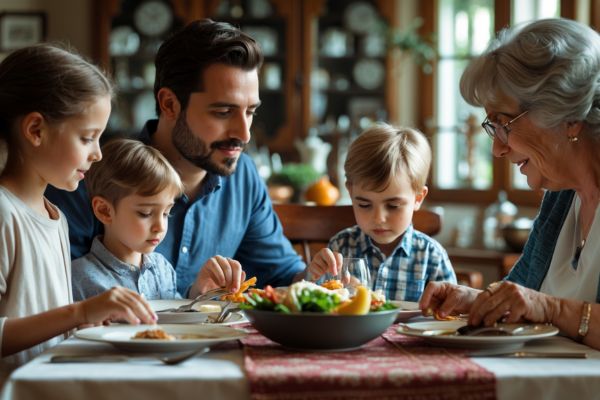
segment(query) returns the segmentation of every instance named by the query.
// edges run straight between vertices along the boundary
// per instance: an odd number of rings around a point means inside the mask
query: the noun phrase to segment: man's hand
[[[245,279],[246,275],[242,268],[241,264],[237,261],[233,259],[217,255],[211,258],[204,264],[191,288],[189,297],[193,298],[211,289],[219,287],[224,287],[231,293],[235,292],[240,288],[241,284]]]

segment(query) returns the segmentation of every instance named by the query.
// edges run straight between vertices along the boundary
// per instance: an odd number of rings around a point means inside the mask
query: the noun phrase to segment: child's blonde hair
[[[93,163],[86,175],[85,181],[90,200],[97,196],[101,196],[116,206],[120,200],[127,196],[135,194],[142,196],[151,196],[157,194],[166,189],[171,188],[179,195],[183,193],[184,187],[179,175],[163,155],[156,149],[135,140],[125,139],[113,139],[102,147],[103,158],[99,162]]]
[[[346,175],[346,183],[349,185],[362,184],[366,190],[382,191],[386,189],[392,180],[402,173],[406,173],[414,191],[420,191],[426,183],[431,163],[431,149],[427,140],[421,132],[415,129],[403,127],[397,128],[385,123],[379,123],[364,131],[350,146],[344,166]]]

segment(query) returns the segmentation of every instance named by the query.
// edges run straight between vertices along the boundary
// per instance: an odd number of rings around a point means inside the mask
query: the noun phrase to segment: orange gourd
[[[339,189],[332,184],[327,176],[324,176],[314,183],[308,187],[305,193],[305,200],[314,202],[318,205],[323,205],[325,206],[334,205],[338,199],[340,195]]]

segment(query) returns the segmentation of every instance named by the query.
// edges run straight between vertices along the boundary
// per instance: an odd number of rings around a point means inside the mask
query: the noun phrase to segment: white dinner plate
[[[202,312],[201,310],[204,305],[217,305],[220,309],[227,303],[223,301],[207,301],[196,303],[192,308],[196,311],[184,312],[158,312],[161,310],[178,307],[187,304],[193,300],[189,299],[182,299],[162,300],[152,300],[148,301],[152,308],[157,313],[158,319],[158,323],[165,324],[179,324],[202,323],[209,323],[214,326],[214,323],[210,323],[208,317],[211,316],[216,317],[220,312]],[[238,323],[248,322],[242,313],[238,312],[234,312],[226,321],[217,325],[230,325]]]
[[[169,352],[186,351],[210,346],[221,342],[240,339],[247,335],[244,331],[225,326],[205,325],[166,324],[156,325],[133,325],[118,324],[107,326],[93,327],[76,331],[75,336],[81,339],[109,343],[121,350],[137,352]],[[143,339],[132,339],[137,332],[144,331],[150,329],[161,329],[172,335],[198,335],[203,337],[171,340]]]
[[[399,311],[396,318],[395,322],[404,322],[414,317],[418,316],[422,316],[422,313],[419,307],[417,302],[390,300],[390,303],[397,307],[398,307]]]
[[[205,323],[209,315],[217,316],[222,306],[226,305],[226,302],[218,301],[208,301],[197,303],[192,308],[196,311],[184,312],[161,312],[159,311],[178,307],[190,303],[192,299],[180,299],[162,300],[149,300],[148,302],[159,318],[158,323],[165,323],[173,324],[182,323]],[[202,312],[201,310],[203,305],[215,305],[219,307],[219,311],[209,312]]]
[[[559,331],[555,326],[543,324],[500,324],[509,328],[523,327],[523,329],[512,335],[508,336],[455,336],[444,334],[435,334],[430,331],[443,330],[455,330],[465,325],[466,321],[434,321],[415,322],[403,324],[398,330],[398,333],[410,336],[420,337],[428,341],[433,344],[448,347],[458,347],[476,349],[496,349],[500,348],[508,350],[522,347],[527,341],[556,335]]]

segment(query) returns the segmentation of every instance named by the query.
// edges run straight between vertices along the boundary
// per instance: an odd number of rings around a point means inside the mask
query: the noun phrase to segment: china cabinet
[[[107,134],[122,133],[128,134],[138,132],[146,120],[156,117],[153,90],[155,69],[154,60],[157,49],[169,33],[185,25],[187,13],[185,1],[143,0],[98,0],[95,4],[97,19],[97,25],[94,30],[98,36],[94,41],[97,45],[96,56],[100,62],[111,74],[117,88],[117,94],[107,129]]]
[[[265,60],[260,72],[260,95],[262,103],[252,128],[257,145],[267,145],[271,151],[281,153],[285,161],[299,158],[293,141],[304,138],[310,133],[331,137],[359,128],[362,118],[397,120],[396,78],[393,72],[393,61],[386,45],[389,28],[395,26],[396,1],[382,0],[124,0],[97,0],[95,4],[97,16],[96,58],[112,73],[118,87],[118,101],[109,124],[109,131],[137,132],[144,120],[155,116],[152,88],[154,77],[153,58],[159,45],[169,33],[195,19],[206,18],[230,22],[254,37],[263,48]]]

